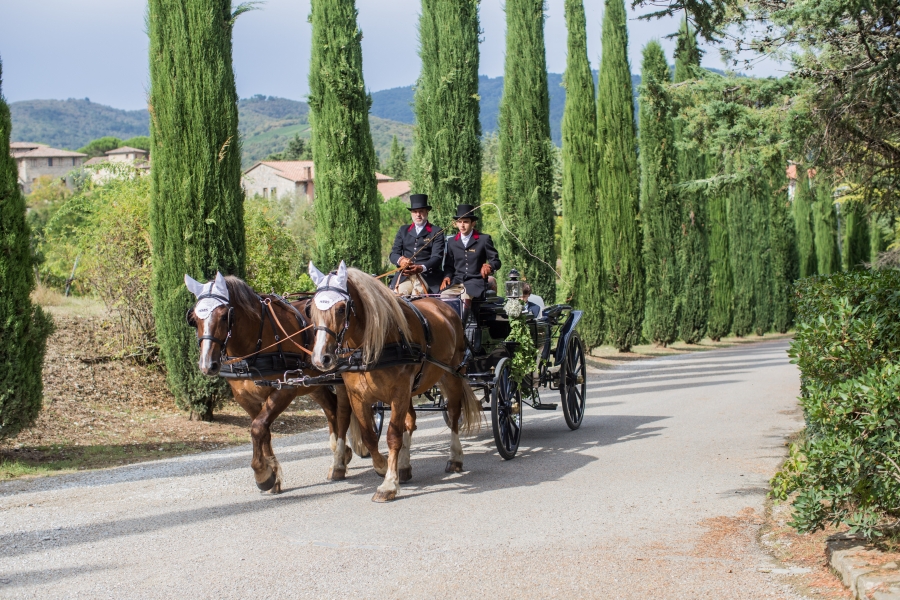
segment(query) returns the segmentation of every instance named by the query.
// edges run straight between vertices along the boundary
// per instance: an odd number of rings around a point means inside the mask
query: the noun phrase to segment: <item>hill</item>
[[[126,111],[84,100],[69,99],[65,100],[35,100],[14,102],[9,105],[12,118],[12,141],[29,141],[43,143],[59,148],[75,150],[98,138],[109,136],[125,139],[149,135],[149,114],[147,110]],[[309,139],[308,105],[304,102],[258,95],[239,101],[239,128],[242,138],[242,163],[246,167],[270,154],[282,151],[296,133]],[[383,163],[389,155],[391,142],[394,134],[408,149],[412,148],[412,126],[372,115],[370,119],[374,146]]]

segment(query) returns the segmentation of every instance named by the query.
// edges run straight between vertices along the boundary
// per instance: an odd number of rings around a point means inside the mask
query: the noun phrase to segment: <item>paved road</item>
[[[787,362],[785,341],[637,362],[591,375],[589,403],[582,429],[570,433],[560,414],[526,410],[523,444],[516,459],[505,463],[494,451],[489,430],[464,442],[466,473],[444,475],[449,439],[439,415],[420,419],[413,446],[413,481],[404,485],[399,501],[386,505],[369,502],[378,481],[368,462],[354,459],[345,482],[324,482],[330,459],[323,431],[276,439],[275,447],[284,468],[285,492],[279,496],[260,494],[253,485],[248,446],[97,472],[0,484],[0,597],[217,598],[482,598],[792,598],[782,574],[761,572],[774,566],[754,542],[769,478],[784,455],[784,438],[803,425],[795,400],[799,385],[797,369]]]

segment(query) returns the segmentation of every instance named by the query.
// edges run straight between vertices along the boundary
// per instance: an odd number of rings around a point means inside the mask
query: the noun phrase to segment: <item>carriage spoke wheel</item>
[[[372,406],[374,423],[374,431],[376,435],[376,441],[379,440],[382,434],[385,414],[385,407],[382,402],[378,402]]]
[[[492,426],[496,446],[501,457],[507,460],[514,458],[518,449],[521,437],[522,421],[522,410],[521,393],[511,376],[511,366],[509,358],[502,358],[496,367],[495,372],[494,384],[491,394],[491,404]]]
[[[566,423],[570,429],[574,430],[579,428],[582,422],[584,414],[586,397],[586,365],[584,344],[577,333],[573,331],[567,342],[563,362],[560,390],[562,407]]]

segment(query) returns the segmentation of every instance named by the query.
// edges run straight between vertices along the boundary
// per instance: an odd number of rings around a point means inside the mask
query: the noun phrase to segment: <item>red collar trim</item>
[[[473,232],[472,236],[475,240],[479,239],[479,234],[477,230],[473,230]],[[461,233],[457,233],[454,239],[457,241],[459,241],[461,237]]]
[[[425,229],[428,233],[432,233],[432,225],[428,222],[426,222]],[[411,231],[414,229],[415,225],[414,223],[408,227],[407,232]]]

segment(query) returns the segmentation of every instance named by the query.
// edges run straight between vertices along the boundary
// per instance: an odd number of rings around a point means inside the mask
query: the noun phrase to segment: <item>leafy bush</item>
[[[796,491],[794,526],[801,532],[817,530],[828,522],[845,524],[869,537],[881,534],[882,530],[900,519],[900,379],[900,270],[856,271],[797,282],[797,332],[789,353],[801,371],[801,403],[808,423],[804,438],[792,445],[790,458],[772,481],[776,497],[784,499]]]
[[[282,294],[289,292],[314,290],[314,286],[306,271],[313,246],[302,242],[299,238],[295,237],[289,225],[290,221],[280,205],[265,200],[255,199],[245,201],[245,213],[244,218],[246,242],[246,260],[247,282],[260,293],[276,292]],[[295,221],[294,225],[301,224]]]

